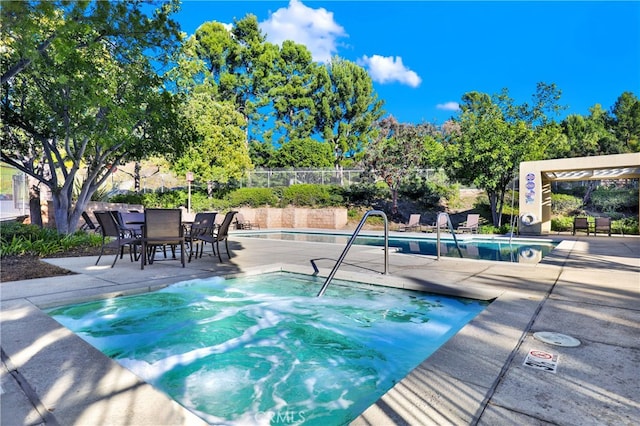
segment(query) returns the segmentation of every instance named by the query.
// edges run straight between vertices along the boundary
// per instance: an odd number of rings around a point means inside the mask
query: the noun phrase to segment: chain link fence
[[[248,172],[246,176],[236,184],[240,187],[283,187],[299,184],[328,184],[344,186],[348,186],[361,183],[370,182],[363,169],[346,169],[339,171],[332,169],[309,169],[298,168],[294,169],[256,169]],[[161,173],[156,169],[150,168],[146,171],[144,167],[140,173],[140,188],[142,192],[153,191],[162,192],[177,189],[187,189],[188,183],[185,176],[176,176],[170,173]],[[113,174],[106,186],[106,191],[113,194],[134,191],[134,181],[132,173],[125,170],[120,170]],[[417,174],[429,180],[442,180],[444,176],[442,172],[434,169],[420,169]],[[218,186],[215,182],[209,183],[200,181],[196,175],[192,185],[192,189],[199,188],[206,189],[208,185]]]

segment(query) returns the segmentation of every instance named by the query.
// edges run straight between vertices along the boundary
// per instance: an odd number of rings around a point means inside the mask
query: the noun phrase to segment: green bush
[[[390,191],[387,185],[383,182],[378,183],[362,183],[350,185],[342,190],[342,195],[345,201],[348,205],[369,206],[374,205],[377,200],[390,198]]]
[[[330,185],[297,184],[288,187],[284,189],[281,204],[284,206],[289,205],[318,207],[333,206],[341,204],[343,200],[341,195],[338,199],[330,189]]]
[[[226,198],[230,206],[235,207],[247,206],[252,207],[258,207],[267,205],[270,206],[274,206],[278,204],[279,199],[270,188],[240,188],[228,194]]]
[[[628,217],[618,220],[612,221],[612,233],[622,233],[628,235],[640,235],[638,217]]]
[[[565,232],[573,230],[573,217],[567,216],[559,216],[551,219],[551,231],[560,232]]]
[[[609,188],[601,186],[592,192],[589,205],[593,207],[594,210],[606,213],[621,212],[638,212],[638,189],[614,188]]]
[[[100,246],[102,240],[101,236],[94,233],[87,233],[83,231],[79,231],[68,235],[58,234],[55,230],[47,228],[40,228],[35,225],[27,225],[16,223],[2,225],[2,235],[0,239],[0,256],[19,255],[33,255],[41,257],[65,251],[75,247],[88,246]]]
[[[582,198],[567,194],[559,194],[551,193],[551,208],[553,214],[570,214],[581,209],[582,205]]]
[[[125,194],[121,194],[115,195],[107,200],[113,203],[136,204],[140,204],[145,205],[145,198],[151,195],[156,195],[151,193],[147,194],[135,193],[129,193]]]

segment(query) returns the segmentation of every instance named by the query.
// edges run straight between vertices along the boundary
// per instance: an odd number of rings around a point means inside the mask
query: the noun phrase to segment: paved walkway
[[[493,300],[489,307],[352,423],[356,425],[499,425],[506,424],[547,425],[636,425],[640,416],[640,237],[568,237],[538,265],[446,259],[395,253],[390,254],[390,275],[382,275],[383,256],[380,248],[354,246],[336,277]],[[314,258],[321,275],[327,275],[344,246],[315,243],[250,239],[236,234],[231,237],[232,258],[220,264],[217,257],[206,256],[181,269],[176,261],[157,262],[143,270],[125,258],[110,269],[111,257],[94,266],[95,258],[63,258],[48,260],[79,275],[1,283],[1,425],[196,425],[204,422],[58,324],[40,309],[67,303],[153,290],[184,279],[275,270],[314,273],[310,260]],[[523,365],[531,349],[558,355],[556,373]],[[549,345],[532,337],[536,331],[557,332],[578,338],[582,345],[573,348]]]

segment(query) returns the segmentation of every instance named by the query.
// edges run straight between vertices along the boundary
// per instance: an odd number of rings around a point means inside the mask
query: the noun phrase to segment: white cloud
[[[437,103],[436,108],[440,110],[453,111],[459,111],[460,109],[459,103],[452,101],[450,101],[443,104],[438,104]]]
[[[305,45],[311,53],[314,60],[321,62],[329,62],[331,58],[337,51],[337,38],[348,36],[343,27],[336,23],[332,13],[323,8],[315,9],[306,6],[298,0],[291,0],[288,7],[279,9],[270,15],[269,19],[259,24],[260,28],[266,35],[268,41],[275,44],[280,44],[286,40],[291,40],[299,44]]]
[[[412,87],[418,87],[421,83],[421,79],[416,72],[412,71],[403,65],[402,57],[385,57],[378,55],[374,55],[370,57],[365,56],[358,61],[359,64],[366,67],[373,81],[383,84],[388,83],[397,82],[408,85]]]

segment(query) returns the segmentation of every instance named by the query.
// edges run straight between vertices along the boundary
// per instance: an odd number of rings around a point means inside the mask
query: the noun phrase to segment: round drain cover
[[[570,336],[554,332],[537,332],[533,334],[534,338],[535,338],[545,343],[558,346],[569,347],[577,347],[582,343],[577,339]]]

